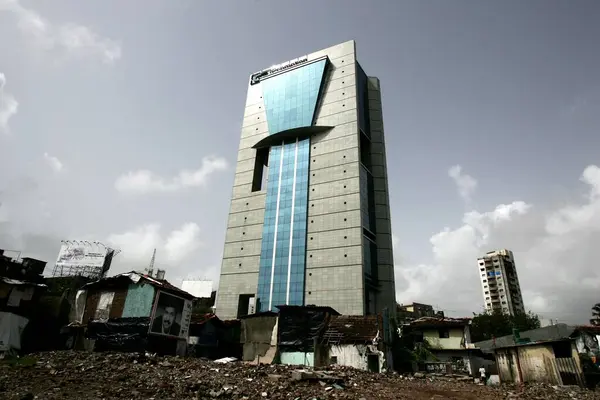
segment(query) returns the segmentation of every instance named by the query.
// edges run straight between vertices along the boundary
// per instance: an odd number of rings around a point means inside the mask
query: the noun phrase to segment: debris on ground
[[[501,399],[600,399],[600,393],[576,388],[553,387],[549,385],[527,385],[523,386],[505,385],[485,386],[475,384],[472,378],[437,374],[416,374],[410,377],[393,373],[379,374],[342,367],[334,367],[324,370],[278,365],[251,365],[238,361],[221,363],[195,358],[163,357],[146,354],[100,353],[62,351],[29,355],[26,363],[0,363],[0,399],[155,399],[278,399],[301,400],[348,399],[413,399],[417,400],[442,399],[492,400]]]

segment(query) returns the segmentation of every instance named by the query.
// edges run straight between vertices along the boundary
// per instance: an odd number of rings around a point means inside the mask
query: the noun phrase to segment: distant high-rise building
[[[510,250],[503,249],[489,252],[484,256],[478,259],[478,263],[485,307],[488,312],[499,311],[512,315],[525,312],[520,286],[513,254]]]
[[[278,305],[328,305],[343,314],[363,315],[395,308],[395,290],[388,188],[380,86],[378,78],[368,77],[356,59],[355,41],[350,41],[268,68],[251,75],[249,82],[215,312],[221,318],[235,318],[251,311],[276,311]]]

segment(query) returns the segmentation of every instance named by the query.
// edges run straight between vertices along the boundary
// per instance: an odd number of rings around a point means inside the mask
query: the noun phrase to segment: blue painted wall
[[[155,289],[152,285],[145,283],[139,284],[129,284],[128,291],[122,315],[122,317],[150,317],[152,310],[155,292]]]
[[[280,363],[284,365],[312,366],[314,366],[314,353],[310,352],[311,353],[293,352],[282,352],[280,355]]]

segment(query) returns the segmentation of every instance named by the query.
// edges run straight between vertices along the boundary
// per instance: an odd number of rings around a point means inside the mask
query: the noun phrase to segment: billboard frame
[[[121,251],[112,248],[99,241],[71,240],[62,240],[59,252],[52,275],[54,277],[58,277],[81,276],[93,279],[99,279],[104,277],[110,268],[113,258]],[[83,248],[82,253],[83,254],[81,262],[77,263],[72,260],[66,261],[61,261],[61,256],[69,246]],[[101,248],[103,253],[102,261],[92,262],[86,262],[85,258],[87,253],[85,249],[89,250]]]
[[[181,340],[187,339],[189,335],[189,328],[193,303],[192,300],[186,299],[184,297],[176,295],[164,290],[156,289],[156,293],[153,306],[148,329],[148,335],[153,335]],[[163,294],[175,299],[180,300],[182,305],[180,310],[178,310],[181,315],[179,321],[180,329],[178,335],[173,335],[161,333],[153,331],[153,326],[157,316],[156,314],[158,310],[160,299]],[[177,317],[173,322],[177,323]]]

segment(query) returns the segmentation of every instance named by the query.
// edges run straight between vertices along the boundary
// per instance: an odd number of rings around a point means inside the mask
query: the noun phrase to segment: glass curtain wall
[[[279,305],[304,305],[305,267],[310,144],[310,138],[292,140],[270,148],[269,156],[269,168],[258,287],[258,311],[272,310]],[[270,135],[289,130],[313,125],[316,106],[318,102],[327,60],[323,59],[262,81],[265,109]]]

